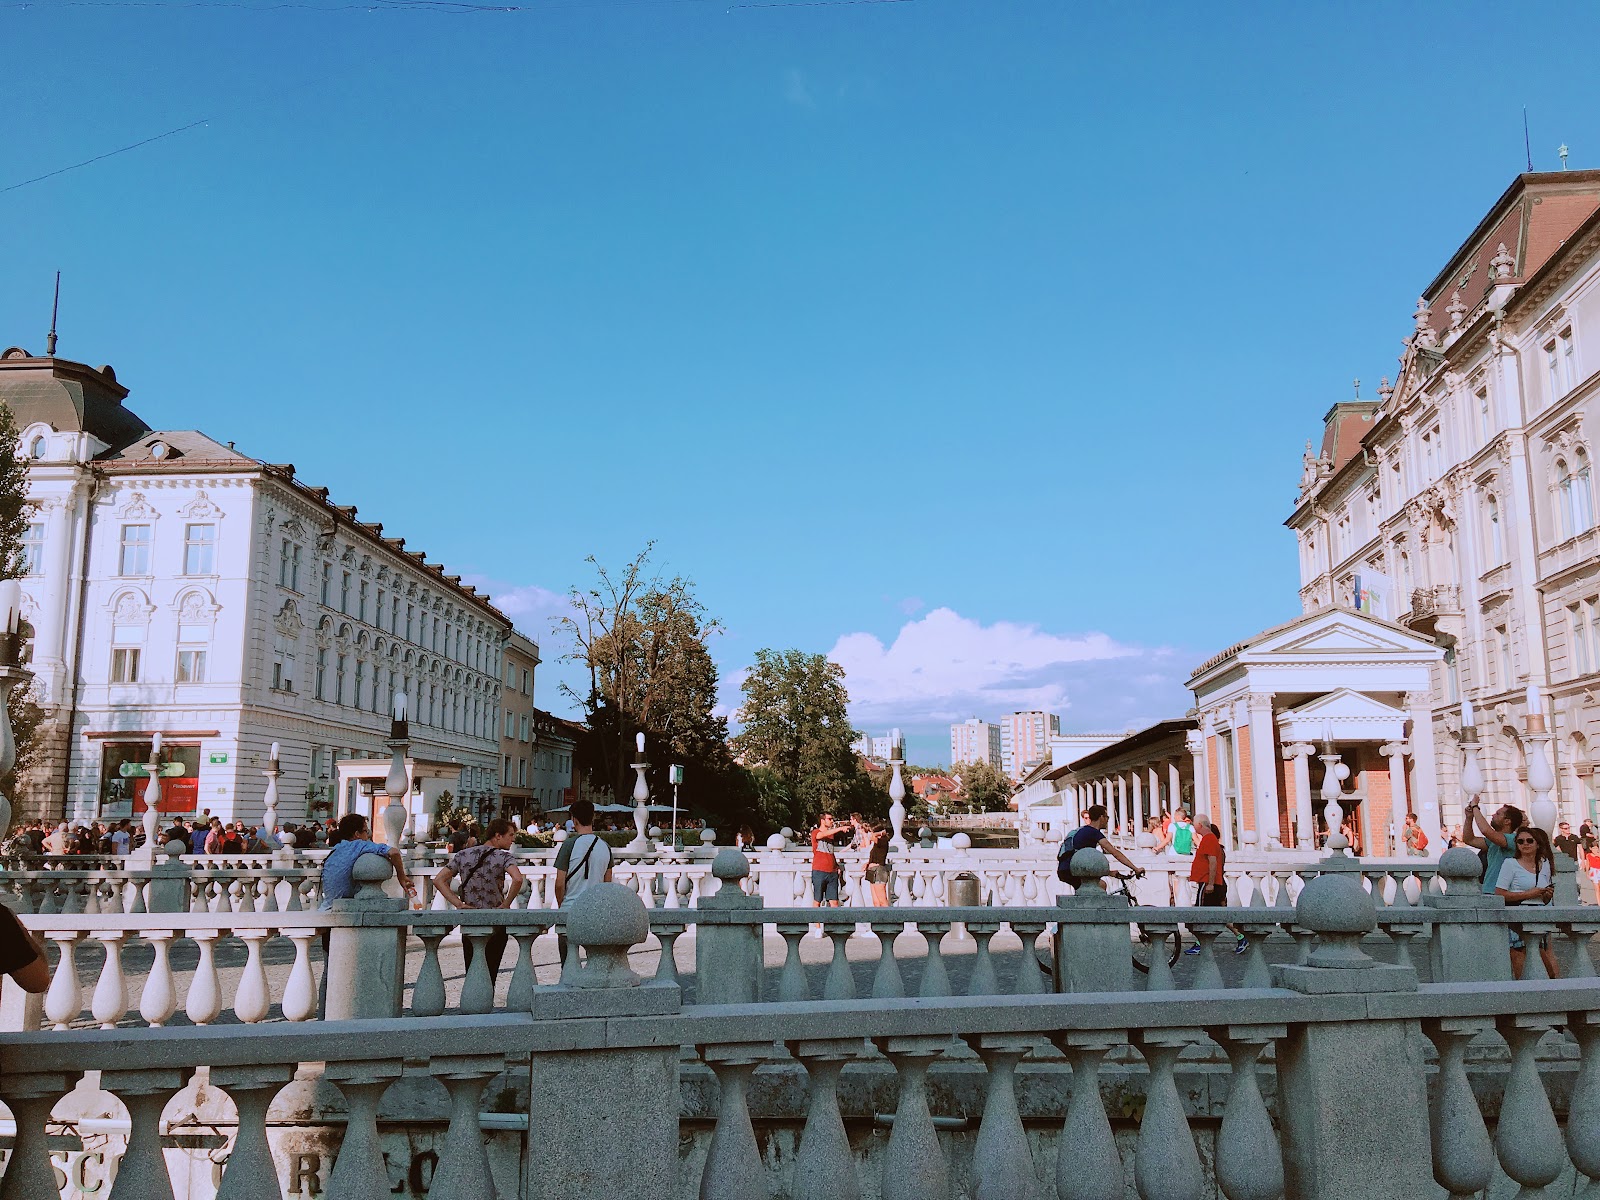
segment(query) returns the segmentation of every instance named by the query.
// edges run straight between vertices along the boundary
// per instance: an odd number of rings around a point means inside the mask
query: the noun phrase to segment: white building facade
[[[974,716],[964,722],[951,725],[951,763],[982,762],[999,769],[1001,765],[1002,748],[1000,727]]]
[[[1528,804],[1526,722],[1530,686],[1554,723],[1553,754],[1561,816],[1574,821],[1596,815],[1596,749],[1600,744],[1600,528],[1596,527],[1593,464],[1600,447],[1600,170],[1521,175],[1423,293],[1402,355],[1398,382],[1380,387],[1378,401],[1337,404],[1327,415],[1322,449],[1305,457],[1299,504],[1287,523],[1299,537],[1302,608],[1359,607],[1425,635],[1443,650],[1416,712],[1422,735],[1433,738],[1443,824],[1459,822],[1459,701],[1470,697],[1478,711],[1489,788],[1485,803]]]
[[[511,625],[487,600],[436,565],[295,478],[292,467],[264,464],[194,431],[153,432],[121,403],[127,393],[110,371],[11,348],[0,355],[0,397],[17,421],[32,504],[22,585],[35,699],[44,710],[35,759],[19,790],[18,815],[117,818],[142,812],[144,780],[123,775],[122,764],[143,761],[159,731],[166,761],[183,763],[183,774],[163,781],[161,811],[260,819],[269,744],[281,745],[280,821],[375,808],[373,787],[362,788],[341,762],[384,757],[395,692],[409,695],[413,757],[426,760],[453,796],[486,809],[494,803],[500,771],[498,727],[502,649]]]

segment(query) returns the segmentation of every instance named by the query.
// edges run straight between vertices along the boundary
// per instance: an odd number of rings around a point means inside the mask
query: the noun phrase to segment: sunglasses
[[[1535,839],[1529,838],[1519,838],[1515,840],[1515,844],[1520,845],[1535,845],[1536,843]]]

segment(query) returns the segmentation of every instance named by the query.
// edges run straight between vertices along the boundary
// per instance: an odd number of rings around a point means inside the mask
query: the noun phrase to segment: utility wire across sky
[[[119,155],[206,124],[208,119],[201,119],[189,124],[95,156],[77,163],[48,172],[42,175],[5,186],[0,188],[0,195],[8,192],[70,172],[114,156]]]

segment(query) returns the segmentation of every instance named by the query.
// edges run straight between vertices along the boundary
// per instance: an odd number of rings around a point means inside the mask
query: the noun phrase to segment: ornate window
[[[1580,446],[1574,453],[1574,466],[1572,484],[1572,497],[1573,533],[1582,533],[1593,526],[1593,502],[1591,480],[1591,467],[1587,454]]]
[[[1486,522],[1486,549],[1488,566],[1497,566],[1505,562],[1504,534],[1498,498],[1490,492],[1485,498]]]
[[[29,522],[25,527],[22,538],[19,565],[20,574],[24,576],[36,576],[43,573],[43,562],[45,538],[45,524],[41,522]]]
[[[125,591],[114,602],[112,613],[112,651],[109,680],[113,683],[136,683],[141,679],[142,650],[147,640],[148,624],[153,608],[143,596],[133,591]]]
[[[314,682],[314,698],[320,701],[326,699],[326,689],[327,648],[319,646],[316,653],[316,662]]]
[[[121,526],[119,550],[119,576],[144,576],[150,574],[150,559],[152,535],[152,526],[148,524],[125,524]]]
[[[185,542],[183,575],[210,575],[214,573],[215,561],[216,527],[215,523],[190,523],[185,526]]]

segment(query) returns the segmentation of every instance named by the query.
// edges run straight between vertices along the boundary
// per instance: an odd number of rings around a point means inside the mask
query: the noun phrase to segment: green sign
[[[125,778],[149,778],[149,772],[145,765],[125,761],[119,768],[119,774]],[[162,764],[159,768],[159,777],[170,777],[183,776],[186,772],[184,764],[180,762]]]
[[[225,764],[228,760],[228,756],[226,752],[210,753],[208,761],[212,764]]]
[[[681,785],[684,778],[684,768],[680,765],[672,765],[669,770],[669,782],[674,785]]]

